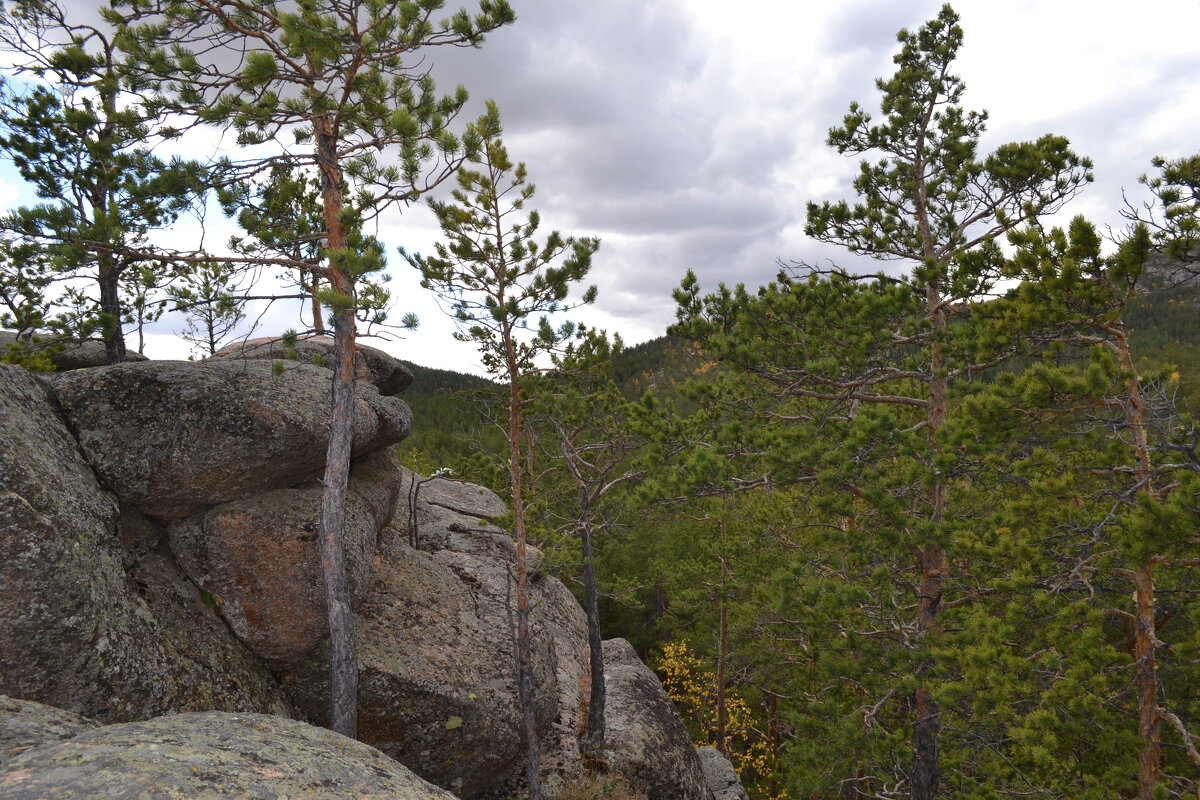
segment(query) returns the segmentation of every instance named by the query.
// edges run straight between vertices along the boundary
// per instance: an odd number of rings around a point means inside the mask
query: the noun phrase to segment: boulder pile
[[[412,416],[403,401],[380,391],[401,384],[408,370],[378,350],[361,356],[353,425],[354,445],[345,542],[360,663],[358,744],[300,723],[324,723],[329,686],[325,607],[316,539],[331,373],[320,365],[322,342],[278,354],[270,342],[199,362],[139,362],[40,376],[0,364],[0,602],[0,732],[0,797],[83,797],[88,780],[160,787],[163,796],[197,796],[201,782],[243,786],[254,796],[288,797],[290,782],[329,781],[314,797],[387,796],[500,800],[523,790],[523,748],[513,682],[512,538],[489,520],[507,513],[501,498],[479,486],[413,475],[399,465],[392,450],[411,430]],[[660,684],[625,643],[609,642],[608,727],[612,766],[650,798],[712,799],[699,760]],[[584,614],[563,583],[534,569],[532,588],[537,714],[547,792],[585,770],[578,746],[586,715],[588,670]],[[302,764],[294,774],[279,765]]]

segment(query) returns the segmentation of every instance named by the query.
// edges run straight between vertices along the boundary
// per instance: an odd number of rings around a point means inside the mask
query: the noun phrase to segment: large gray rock
[[[0,694],[0,769],[4,768],[5,763],[21,753],[32,748],[69,739],[82,732],[99,727],[99,723],[70,712],[33,702],[15,699]]]
[[[700,760],[707,783],[712,792],[715,800],[749,800],[748,795],[741,783],[739,778],[729,759],[713,747],[706,746],[697,748],[696,752]]]
[[[466,516],[482,519],[503,516],[508,512],[507,506],[501,498],[489,489],[472,483],[440,477],[421,477],[405,469],[405,489],[410,492],[415,492],[417,497],[430,505],[439,507]]]
[[[84,731],[68,741],[36,747],[19,755],[0,768],[0,800],[82,800],[100,797],[116,800],[146,800],[150,798],[254,798],[261,800],[347,800],[351,798],[396,798],[400,800],[454,800],[453,795],[423,781],[375,749],[330,731],[273,716],[209,712],[178,715]]]
[[[428,552],[453,552],[487,557],[508,563],[515,563],[516,549],[513,537],[510,533],[490,523],[489,518],[507,513],[507,508],[497,495],[484,487],[468,483],[437,478],[423,478],[404,468],[399,502],[393,527],[406,532],[412,545]],[[527,562],[530,573],[535,576],[540,574],[545,559],[537,547],[527,546]]]
[[[460,481],[420,477],[405,469],[405,487],[394,527],[407,533],[421,549],[434,554],[436,560],[450,568],[469,585],[479,584],[481,575],[489,576],[484,583],[510,591],[516,550],[512,535],[485,520],[508,512],[502,500],[487,488]],[[588,683],[588,658],[586,650],[586,621],[580,606],[568,589],[557,579],[541,575],[543,555],[536,547],[527,547],[527,558],[531,584],[538,600],[533,605],[531,620],[538,636],[550,642],[554,647],[553,677],[557,692],[552,699],[543,691],[542,702],[553,700],[557,709],[549,726],[543,729],[540,737],[543,784],[548,788],[585,771],[577,739],[585,724]],[[519,772],[507,786],[519,794],[524,790],[524,774]]]
[[[490,797],[520,771],[523,748],[513,680],[513,642],[507,606],[509,586],[506,564],[470,555],[448,560],[408,547],[403,536],[390,528],[383,533],[369,591],[354,611],[360,663],[358,736],[425,777],[465,798]],[[294,702],[313,722],[324,723],[328,706],[328,651],[325,646],[284,678]],[[542,730],[549,728],[557,710],[556,656],[551,639],[541,636],[534,644],[533,660],[538,690],[537,716]]]
[[[234,633],[276,672],[291,669],[328,636],[328,617],[318,541],[322,487],[315,485],[275,490],[225,503],[167,526],[169,547],[188,576],[209,595]],[[403,473],[392,448],[370,454],[352,463],[342,543],[352,603],[361,599],[368,587],[379,532],[390,522],[395,512]]]
[[[683,724],[657,677],[639,658],[631,645],[625,639],[612,639],[603,642],[606,689],[605,718],[606,731],[604,755],[612,771],[622,776],[651,800],[713,800],[700,760]]]
[[[295,338],[290,344],[281,337],[262,337],[233,343],[219,350],[210,358],[219,359],[226,358],[256,360],[284,360],[332,367],[334,352],[334,339],[327,336],[307,336]],[[394,395],[409,387],[414,380],[410,370],[397,359],[383,351],[358,342],[356,346],[355,369],[358,380],[373,383],[382,395]]]
[[[68,423],[101,481],[123,501],[151,517],[177,520],[211,506],[263,491],[292,486],[322,472],[328,440],[331,372],[308,365],[292,365],[278,374],[269,361],[213,360],[202,362],[161,361],[122,365],[58,374],[50,378]],[[381,396],[372,385],[358,385],[353,413],[353,450],[355,458],[401,441],[411,429],[411,412],[400,399]]]
[[[356,608],[355,622],[360,654],[359,736],[426,777],[465,798],[507,798],[523,787],[523,745],[515,696],[511,610],[514,588],[510,569],[516,552],[510,535],[480,519],[428,501],[423,492],[413,501],[404,491],[396,518],[381,536],[370,590]],[[582,610],[568,590],[554,578],[537,576],[530,582],[538,717],[543,753],[543,778],[548,782],[583,771],[576,738],[584,717],[580,690],[586,679],[586,624]],[[324,648],[285,678],[294,701],[316,721],[322,720],[328,703],[327,655]],[[452,506],[486,516],[502,514],[504,506],[488,491],[466,484],[453,483]],[[420,550],[409,547],[409,515],[415,514]]]
[[[239,709],[288,713],[288,703],[264,667],[241,646],[169,559],[150,553],[132,565],[117,535],[118,503],[98,485],[41,381],[18,367],[0,366],[0,562],[0,693],[45,703],[104,721],[121,721],[198,708]]]

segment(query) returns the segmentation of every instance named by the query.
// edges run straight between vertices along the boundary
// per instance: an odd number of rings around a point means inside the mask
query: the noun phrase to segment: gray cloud
[[[870,272],[899,266],[851,259],[839,248],[809,241],[802,235],[805,201],[850,198],[855,161],[837,156],[823,143],[828,129],[841,121],[851,99],[876,108],[875,78],[890,73],[898,28],[914,29],[939,12],[941,0],[852,0],[820,6],[749,0],[736,11],[710,0],[601,0],[513,0],[518,23],[494,33],[479,50],[441,49],[426,54],[438,83],[445,91],[460,83],[471,91],[470,118],[492,97],[501,107],[511,156],[528,164],[545,227],[605,239],[593,269],[601,293],[594,316],[626,331],[660,332],[674,315],[670,292],[691,267],[707,288],[721,281],[757,285],[774,279],[778,259],[838,263]],[[1186,38],[1200,20],[1197,11],[1178,9],[1151,40],[1138,18],[1157,13],[1099,1],[1075,13],[1025,0],[1004,4],[959,0],[966,40],[957,71],[967,83],[965,106],[993,112],[984,149],[1053,132],[1069,136],[1078,152],[1096,159],[1097,184],[1065,210],[1115,224],[1122,186],[1133,191],[1155,153],[1179,157],[1199,149],[1194,132],[1200,126],[1199,57]],[[433,223],[420,209],[411,209],[380,231],[390,243],[403,237],[427,247]],[[406,265],[393,263],[401,309],[428,306]],[[434,314],[424,312],[431,341],[446,334]],[[426,355],[435,346],[417,338],[408,344]]]

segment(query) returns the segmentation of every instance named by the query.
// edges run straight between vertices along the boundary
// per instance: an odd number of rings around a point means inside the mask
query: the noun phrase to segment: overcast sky
[[[806,240],[803,233],[805,202],[849,198],[857,161],[839,156],[823,143],[829,127],[839,123],[852,99],[876,109],[875,77],[891,75],[897,29],[918,27],[939,12],[941,0],[853,0],[821,3],[744,0],[736,4],[714,0],[511,0],[519,18],[515,25],[492,34],[480,50],[436,51],[431,58],[439,87],[467,86],[474,116],[488,97],[499,103],[511,157],[527,163],[545,228],[603,239],[591,274],[600,291],[596,305],[575,318],[619,332],[631,344],[661,335],[674,316],[670,293],[690,267],[708,289],[720,281],[758,285],[774,278],[777,259],[846,262],[838,250]],[[1177,158],[1200,151],[1200,0],[1094,1],[958,0],[966,40],[955,68],[966,84],[964,106],[991,114],[983,151],[1005,142],[1059,133],[1095,162],[1096,181],[1063,211],[1116,227],[1123,188],[1133,200],[1142,198],[1137,181],[1155,155]],[[451,340],[451,327],[403,260],[392,256],[395,314],[413,310],[422,318],[421,330],[382,347],[418,364],[475,372],[481,370],[471,347]],[[386,220],[378,234],[390,244],[428,252],[438,232],[427,209],[414,208]],[[187,352],[164,334],[147,347],[151,357],[179,357]],[[266,318],[268,327],[293,324],[281,313]]]

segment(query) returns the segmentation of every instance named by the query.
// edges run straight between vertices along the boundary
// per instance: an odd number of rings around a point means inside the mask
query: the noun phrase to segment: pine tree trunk
[[[314,270],[312,274],[312,279],[311,288],[305,286],[311,293],[311,310],[313,317],[313,327],[316,335],[321,336],[326,334],[326,330],[323,312],[319,298],[317,293],[320,286],[320,273]]]
[[[938,795],[940,776],[938,740],[941,726],[940,712],[925,686],[921,685],[914,691],[913,702],[915,713],[913,736],[912,800],[934,800]],[[930,352],[929,406],[927,434],[931,461],[936,454],[938,432],[947,419],[947,388],[944,373],[944,352],[940,337],[948,327],[938,284],[932,281],[927,289],[927,308],[934,334]],[[923,632],[929,632],[938,626],[946,574],[944,553],[938,543],[927,543],[918,553],[918,565],[920,574],[918,627]],[[936,524],[944,518],[946,502],[946,487],[942,476],[935,474],[929,495],[930,519]]]
[[[531,659],[530,607],[528,593],[527,543],[523,501],[520,411],[520,397],[516,359],[510,332],[506,332],[505,345],[509,378],[509,438],[510,450],[509,467],[513,501],[514,523],[516,530],[516,588],[517,598],[516,621],[516,679],[523,734],[526,746],[526,775],[529,786],[529,800],[541,800],[540,769],[540,744],[538,738],[534,701],[536,688],[534,684]]]
[[[594,556],[592,538],[592,518],[591,500],[585,484],[579,486],[582,517],[581,536],[581,549],[583,561],[583,573],[588,634],[590,677],[591,683],[586,738],[586,751],[597,756],[603,748],[605,734],[605,709],[606,691]]]
[[[1135,456],[1135,478],[1137,491],[1153,495],[1151,458],[1145,421],[1145,401],[1139,385],[1126,331],[1123,322],[1118,322],[1113,330],[1116,340],[1118,360],[1125,375],[1126,398],[1125,405],[1126,424],[1129,428]]]
[[[1135,589],[1134,655],[1136,671],[1138,733],[1142,743],[1138,772],[1139,800],[1150,800],[1159,781],[1161,756],[1161,736],[1157,697],[1158,685],[1156,662],[1156,635],[1154,585],[1151,563],[1132,572]],[[1123,322],[1118,321],[1114,329],[1118,359],[1125,376],[1125,414],[1134,450],[1135,471],[1134,475],[1136,492],[1150,497],[1154,494],[1150,451],[1145,424],[1145,403],[1137,378],[1128,339]]]
[[[102,333],[104,340],[107,365],[121,364],[126,358],[126,345],[123,335],[119,294],[119,271],[112,255],[104,254],[99,257],[98,272],[99,277],[100,307],[103,322]]]
[[[358,659],[343,547],[348,480],[352,445],[352,420],[355,380],[354,358],[356,329],[354,311],[352,307],[336,310],[334,317],[334,353],[331,419],[321,506],[319,540],[330,633],[330,729],[352,738],[357,735],[357,703]],[[336,154],[336,140],[328,120],[323,120],[316,130],[328,249],[335,250],[345,247],[346,237],[341,221],[342,199],[342,180]],[[349,301],[355,295],[352,279],[341,269],[331,263],[327,275],[333,289]]]
[[[724,555],[727,545],[727,520],[725,508],[719,520],[722,552],[720,563],[718,651],[716,685],[717,715],[715,737],[715,748],[723,755],[728,756],[728,707],[726,689],[728,653],[728,613],[726,593],[727,592],[728,564]]]
[[[1142,744],[1138,769],[1139,800],[1152,800],[1155,788],[1159,782],[1161,753],[1161,736],[1157,697],[1158,685],[1156,662],[1154,595],[1152,567],[1148,564],[1134,572],[1136,616],[1135,629],[1135,681],[1137,692],[1138,731]]]

